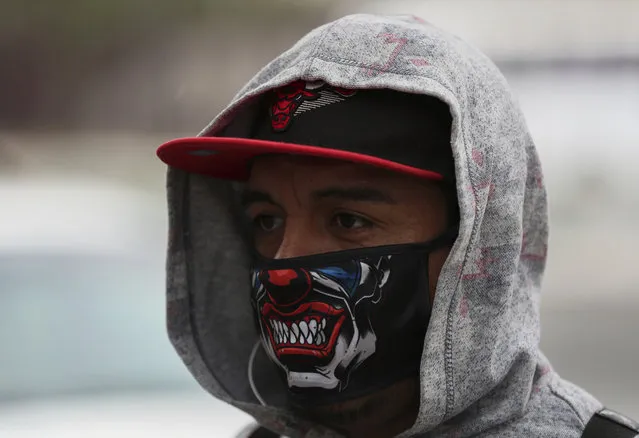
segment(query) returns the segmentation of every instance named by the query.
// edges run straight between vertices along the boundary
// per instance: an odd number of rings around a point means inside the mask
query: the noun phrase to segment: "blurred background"
[[[167,341],[164,318],[164,252],[166,237],[163,166],[155,157],[156,146],[173,137],[196,134],[226,104],[239,87],[262,66],[312,28],[349,12],[412,13],[455,33],[483,49],[500,66],[520,100],[544,164],[551,205],[551,241],[542,304],[542,347],[560,374],[591,391],[610,407],[639,419],[639,253],[639,43],[639,0],[288,0],[82,0],[47,2],[4,0],[0,17],[0,199],[3,205],[0,224],[0,435],[4,437],[143,436],[230,437],[250,421],[245,415],[214,400],[196,385]]]

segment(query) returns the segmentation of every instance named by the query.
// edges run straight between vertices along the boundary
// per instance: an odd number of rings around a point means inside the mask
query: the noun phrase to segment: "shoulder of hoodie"
[[[545,438],[580,438],[590,418],[604,406],[587,392],[574,384],[560,378],[557,374],[553,373],[543,386],[533,387],[533,393],[525,409],[525,415],[507,423],[477,436],[483,438],[512,438],[526,436]]]

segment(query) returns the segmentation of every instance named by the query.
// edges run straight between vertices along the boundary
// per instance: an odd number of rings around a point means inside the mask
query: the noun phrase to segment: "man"
[[[559,377],[538,349],[540,284],[546,258],[547,226],[546,197],[538,158],[527,128],[502,76],[484,55],[448,34],[416,18],[351,15],[314,30],[257,74],[226,109],[196,138],[174,140],[160,147],[158,156],[169,165],[168,186],[171,231],[168,264],[168,322],[172,342],[200,384],[217,397],[253,415],[261,426],[251,436],[452,437],[561,437],[638,435],[637,424],[607,411],[590,395]]]

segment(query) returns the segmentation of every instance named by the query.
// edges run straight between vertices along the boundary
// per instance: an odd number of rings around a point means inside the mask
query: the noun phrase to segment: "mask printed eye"
[[[315,269],[315,271],[339,283],[351,297],[353,296],[359,284],[361,273],[361,268],[359,263],[351,262],[348,270],[347,268],[337,266]]]

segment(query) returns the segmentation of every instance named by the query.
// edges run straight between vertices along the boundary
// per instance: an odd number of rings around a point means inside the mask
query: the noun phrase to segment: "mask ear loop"
[[[268,406],[264,400],[259,393],[255,384],[253,376],[253,366],[258,349],[261,345],[261,341],[262,340],[258,339],[253,348],[250,355],[248,365],[248,378],[251,389],[254,395],[259,402],[263,406]]]

